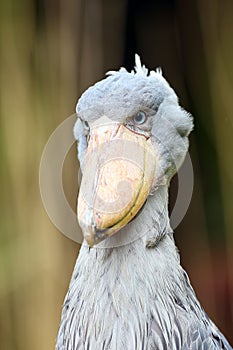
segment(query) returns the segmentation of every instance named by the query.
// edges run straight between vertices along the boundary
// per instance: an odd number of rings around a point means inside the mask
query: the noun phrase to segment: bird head
[[[86,90],[80,98],[77,104],[76,111],[78,117],[74,129],[74,135],[78,142],[78,156],[82,173],[82,180],[78,200],[78,220],[87,243],[91,246],[114,234],[134,218],[146,202],[148,195],[153,195],[160,186],[168,185],[170,180],[182,163],[188,150],[188,136],[193,127],[192,116],[179,106],[177,95],[162,75],[161,69],[148,72],[147,68],[141,65],[140,58],[136,55],[135,71],[128,72],[123,68],[117,71],[107,73],[108,77],[98,82]]]

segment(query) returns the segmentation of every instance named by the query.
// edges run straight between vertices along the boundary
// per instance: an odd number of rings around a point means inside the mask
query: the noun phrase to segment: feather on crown
[[[142,65],[140,57],[138,54],[135,54],[135,66],[133,71],[132,69],[130,73],[133,75],[140,75],[145,77],[152,76],[157,76],[155,77],[161,76],[162,78],[162,71],[161,67],[156,68],[156,71],[152,70],[151,69],[150,73],[147,67],[146,69],[145,65]],[[122,67],[118,70],[120,71],[109,71],[105,74],[108,75],[112,75],[116,74],[120,72],[127,72],[127,70],[123,67]],[[149,76],[148,74],[149,73]]]

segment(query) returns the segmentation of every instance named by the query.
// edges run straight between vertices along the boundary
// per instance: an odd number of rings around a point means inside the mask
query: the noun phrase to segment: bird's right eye
[[[89,125],[87,121],[83,121],[83,123],[85,130],[89,130]]]

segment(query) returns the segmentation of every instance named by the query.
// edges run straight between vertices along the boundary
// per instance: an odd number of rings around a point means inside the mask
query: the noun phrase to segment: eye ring
[[[139,125],[143,124],[146,120],[147,117],[146,116],[145,112],[141,111],[139,111],[134,115],[133,115],[132,119],[135,124]]]

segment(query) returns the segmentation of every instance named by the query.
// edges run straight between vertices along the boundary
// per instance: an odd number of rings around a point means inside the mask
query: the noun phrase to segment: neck
[[[153,196],[149,198],[140,214],[129,224],[114,236],[106,240],[92,249],[84,242],[77,260],[64,308],[64,322],[61,327],[61,339],[70,339],[70,331],[74,324],[83,339],[87,339],[91,349],[102,348],[103,340],[109,341],[111,349],[118,349],[121,339],[120,348],[143,348],[147,342],[146,348],[154,348],[155,344],[152,336],[153,345],[149,347],[148,326],[150,332],[154,331],[156,338],[166,339],[165,343],[172,345],[169,341],[173,333],[175,322],[183,310],[196,310],[197,317],[200,319],[204,317],[203,312],[198,303],[184,271],[180,265],[179,256],[175,247],[169,223],[167,204],[168,199],[167,188],[161,187]],[[181,318],[178,322],[183,322]]]
[[[154,312],[153,318],[159,317],[159,313],[155,310],[150,311],[152,307],[148,301],[152,300],[156,297],[159,303],[162,303],[169,314],[169,306],[173,297],[178,289],[182,289],[183,283],[182,270],[169,223],[167,204],[168,199],[167,188],[161,186],[153,196],[149,197],[141,213],[129,224],[115,235],[90,249],[88,245],[84,242],[78,258],[71,283],[70,289],[74,295],[78,293],[85,295],[84,299],[88,303],[90,309],[96,309],[97,301],[101,300],[103,313],[110,307],[109,315],[118,314],[126,323],[133,303],[134,311],[132,311],[132,318],[135,312],[138,316],[137,322],[141,323],[144,316]],[[103,314],[99,319],[105,318]]]
[[[167,186],[160,186],[152,196],[149,196],[143,208],[137,216],[128,224],[118,232],[114,235],[106,239],[92,249],[111,248],[118,247],[127,245],[134,242],[138,240],[143,240],[146,246],[151,247],[156,246],[161,239],[166,233],[170,233],[172,232],[169,221],[168,212],[168,190]],[[88,245],[85,242],[84,245]]]
[[[161,186],[153,196],[149,197],[141,213],[129,224],[115,235],[90,249],[84,241],[77,260],[70,286],[70,296],[79,295],[80,301],[85,300],[79,311],[84,315],[88,303],[88,310],[97,310],[98,317],[96,322],[105,318],[106,309],[111,318],[118,314],[126,323],[131,310],[133,319],[135,312],[138,317],[137,321],[140,325],[144,316],[149,317],[152,312],[154,318],[161,316],[151,305],[149,301],[156,299],[165,309],[168,315],[171,302],[178,290],[183,290],[183,274],[176,248],[174,242],[169,223],[167,204],[168,200],[167,188]],[[100,302],[103,315],[99,315],[100,310],[98,306]],[[83,315],[83,319],[88,320],[91,319]],[[74,306],[77,299],[73,297]],[[178,298],[182,298],[182,292]]]

